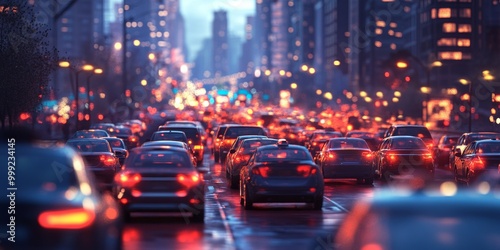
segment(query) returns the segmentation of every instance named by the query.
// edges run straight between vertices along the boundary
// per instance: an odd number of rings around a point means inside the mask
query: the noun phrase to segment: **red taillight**
[[[252,173],[256,175],[259,175],[265,178],[269,177],[270,168],[267,166],[264,166],[260,167],[256,167],[252,168]]]
[[[138,139],[136,138],[138,137],[132,136],[130,138],[129,136],[129,141],[133,142],[137,142]]]
[[[372,160],[373,158],[373,153],[371,152],[364,152],[363,151],[362,156],[365,160]]]
[[[192,140],[188,140],[188,144],[192,145],[191,144],[193,143]]]
[[[397,155],[393,154],[387,154],[386,157],[387,160],[392,163],[396,162],[398,159]]]
[[[194,150],[203,150],[204,146],[203,148],[203,145],[194,145]]]
[[[337,158],[337,154],[336,154],[333,152],[328,152],[326,156],[327,160],[332,161],[336,160]]]
[[[120,173],[115,176],[115,182],[116,182],[122,186],[125,187],[132,187],[134,186],[141,181],[141,175],[137,173]]]
[[[309,165],[300,165],[296,167],[298,173],[304,177],[308,177],[317,173],[317,169]]]
[[[431,153],[426,153],[422,155],[422,158],[425,160],[432,160],[432,158],[433,158]]]
[[[106,166],[114,166],[116,164],[116,160],[115,157],[108,155],[101,155],[103,156],[99,156],[101,157],[99,158],[102,163]]]
[[[177,175],[177,178],[178,182],[185,186],[185,187],[190,188],[197,185],[200,181],[201,180],[198,174],[194,173],[190,174],[181,174]]]
[[[44,228],[53,229],[79,229],[84,228],[92,224],[95,218],[95,212],[81,208],[77,209],[70,209],[66,210],[50,211],[42,212],[38,217],[38,221],[40,225]]]
[[[250,155],[237,155],[235,158],[235,164],[240,164],[240,163],[248,161],[250,157]]]
[[[484,163],[480,157],[475,157],[474,159],[473,157],[471,164],[473,169],[476,170],[483,170],[485,167]]]

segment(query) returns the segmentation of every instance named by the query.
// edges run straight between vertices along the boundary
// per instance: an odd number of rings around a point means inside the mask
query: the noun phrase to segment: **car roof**
[[[132,149],[131,152],[138,153],[142,152],[155,151],[169,151],[182,152],[186,152],[188,151],[184,148],[178,147],[160,146],[153,146],[149,147],[137,147]]]
[[[258,148],[259,151],[263,150],[280,149],[298,149],[308,151],[304,146],[296,145],[292,144],[288,144],[288,146],[284,147],[281,146],[281,147],[275,144],[273,145],[268,145],[262,146]]]
[[[108,143],[106,142],[108,141],[102,138],[72,138],[74,139],[70,139],[66,142],[82,141],[99,141],[104,142]]]

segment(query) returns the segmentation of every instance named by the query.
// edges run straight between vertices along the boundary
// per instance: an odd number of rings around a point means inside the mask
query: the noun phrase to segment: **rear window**
[[[186,141],[186,137],[184,134],[178,133],[155,133],[153,136],[152,140],[167,140],[182,141]]]
[[[394,149],[425,149],[427,148],[425,144],[421,139],[417,138],[413,139],[413,138],[404,138],[399,139],[394,139],[392,142],[391,148]]]
[[[245,153],[250,153],[255,151],[257,147],[268,145],[276,144],[277,142],[277,140],[259,140],[255,141],[251,140],[252,141],[244,141],[242,146],[241,146],[244,150]]]
[[[129,128],[115,128],[113,134],[120,134],[127,135],[131,135],[133,134],[131,129]]]
[[[350,140],[346,139],[348,140],[339,140],[331,141],[329,147],[329,148],[340,149],[347,149],[360,148],[369,149],[368,144],[363,140]]]
[[[499,153],[500,151],[500,143],[492,142],[480,142],[476,147],[476,152],[481,154],[482,153]]]
[[[413,136],[421,138],[433,138],[427,128],[423,127],[399,127],[395,129],[392,135],[395,136],[400,135],[404,135]]]
[[[224,138],[227,139],[235,139],[239,136],[246,135],[266,135],[265,130],[264,132],[263,128],[257,127],[229,127],[226,132]]]
[[[190,160],[185,152],[173,151],[157,151],[153,152],[143,152],[136,154],[131,157],[132,161],[127,163],[127,167],[138,168],[148,167],[149,168],[159,167],[180,168],[191,168]]]
[[[116,148],[126,148],[125,146],[122,142],[122,140],[118,139],[106,139],[110,145],[111,147]]]
[[[197,128],[193,127],[189,128],[184,128],[170,127],[167,129],[174,131],[179,131],[184,132],[188,140],[192,140],[195,143],[200,142],[201,140],[200,134]]]
[[[258,152],[256,156],[256,160],[260,162],[269,162],[290,161],[301,161],[312,160],[312,159],[309,152],[305,150],[295,149],[273,149],[269,150],[263,150]]]
[[[79,152],[111,152],[111,150],[109,144],[107,141],[103,141],[99,140],[100,141],[69,141],[68,140],[67,145]]]
[[[500,139],[500,134],[480,134],[478,135],[472,135],[467,138],[465,142],[466,145],[472,142],[485,139]]]
[[[312,135],[312,140],[321,140],[335,138],[342,136],[336,133],[316,133]]]

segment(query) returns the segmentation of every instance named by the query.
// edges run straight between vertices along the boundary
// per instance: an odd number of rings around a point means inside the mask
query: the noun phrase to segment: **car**
[[[119,138],[113,137],[104,137],[101,139],[105,139],[110,145],[116,157],[119,159],[120,165],[123,165],[125,160],[128,156],[128,151],[126,146],[123,140]]]
[[[431,152],[433,152],[434,148],[434,141],[430,132],[426,126],[422,125],[416,125],[396,124],[392,124],[387,130],[384,136],[384,138],[392,136],[414,136],[419,138],[423,140],[426,145]]]
[[[309,139],[306,143],[306,147],[307,147],[312,157],[316,156],[316,153],[320,150],[327,141],[332,138],[343,137],[342,133],[336,131],[316,130],[316,131],[312,133],[310,138]]]
[[[84,138],[82,139],[71,139],[66,142],[66,144],[76,150],[85,159],[85,168],[91,171],[95,176],[100,190],[104,191],[106,190],[111,191],[113,186],[114,177],[121,166],[118,159],[107,140],[100,138]]]
[[[126,219],[131,219],[131,212],[177,212],[183,215],[190,214],[193,222],[203,222],[205,213],[204,203],[205,201],[205,185],[203,180],[192,163],[189,153],[184,148],[168,147],[139,147],[132,150],[122,169],[115,177],[115,183],[117,192],[116,197],[121,205],[122,211]]]
[[[125,143],[128,149],[131,149],[139,146],[139,137],[133,133],[131,128],[126,126],[116,126],[114,130],[111,134],[112,137],[116,137],[122,139]]]
[[[150,140],[151,141],[167,140],[178,141],[188,143],[188,138],[187,138],[185,133],[181,131],[171,130],[165,130],[163,131],[157,131],[152,134]]]
[[[454,175],[457,182],[469,184],[475,181],[478,177],[486,172],[490,172],[497,173],[500,162],[500,140],[488,140],[480,140],[470,143],[464,150],[462,155],[458,150],[455,157],[459,157],[460,161],[456,161]]]
[[[334,138],[325,143],[318,156],[317,163],[321,168],[324,179],[341,178],[352,178],[357,179],[358,183],[372,184],[374,179],[373,154],[367,143],[363,139],[357,138]]]
[[[463,154],[465,148],[471,143],[478,140],[487,139],[500,139],[500,133],[492,132],[470,132],[468,133],[463,133],[459,138],[457,141],[456,145],[454,146],[450,152],[450,168],[454,173],[456,170],[456,164],[459,160],[460,162],[460,157],[456,156],[457,152],[459,155]]]
[[[79,130],[74,133],[70,138],[70,139],[87,138],[95,138],[110,137],[110,136],[105,130],[97,129],[89,129],[87,130]]]
[[[0,144],[1,158],[5,160],[5,171],[0,172],[0,177],[7,181],[9,175],[8,168],[15,172],[15,186],[18,190],[10,190],[3,188],[0,198],[0,206],[5,207],[5,214],[1,220],[5,228],[2,238],[2,249],[121,249],[122,243],[123,220],[116,200],[108,193],[100,193],[97,189],[93,174],[88,169],[84,168],[84,162],[81,156],[70,147],[62,145],[49,146],[40,144],[36,141],[22,141],[20,134],[6,134],[0,137],[5,143]],[[6,161],[10,156],[11,148],[15,148],[15,161]],[[9,208],[13,203],[15,198],[15,208]],[[10,236],[15,241],[11,243]]]
[[[261,135],[241,135],[243,136],[238,136],[233,142],[233,143],[230,148],[229,151],[226,156],[226,160],[225,162],[221,162],[223,166],[226,166],[228,160],[231,156],[232,155],[231,151],[232,149],[236,149],[241,144],[243,140],[247,139],[256,138],[267,138],[267,136]]]
[[[368,145],[372,151],[376,151],[378,149],[380,141],[376,135],[376,134],[370,132],[355,130],[357,131],[350,131],[346,133],[345,137],[360,138],[366,141]]]
[[[224,163],[231,147],[233,143],[239,136],[248,135],[258,135],[267,136],[267,134],[263,127],[259,126],[245,125],[234,125],[228,127],[225,132],[220,145],[219,154],[219,159],[221,163]]]
[[[187,124],[191,124],[197,127],[199,131],[203,141],[204,145],[206,145],[207,135],[205,128],[201,122],[199,121],[193,121],[179,120],[176,120],[172,121],[168,121],[164,124],[168,126],[169,125],[175,124],[180,125]]]
[[[226,177],[228,180],[231,188],[235,189],[239,188],[239,183],[240,171],[243,166],[246,165],[250,157],[257,147],[267,145],[276,144],[278,139],[273,139],[265,137],[257,137],[249,138],[246,136],[241,136],[237,138],[245,137],[247,138],[240,141],[242,142],[237,144],[239,145],[230,150],[230,155],[227,159],[225,168],[226,170]]]
[[[197,163],[195,153],[194,151],[187,143],[178,141],[162,140],[158,141],[152,141],[146,142],[142,144],[142,147],[156,147],[161,146],[182,148],[184,149],[189,153],[192,159],[193,164],[196,165]]]
[[[321,210],[323,205],[324,181],[319,167],[314,163],[312,158],[305,147],[298,145],[290,145],[286,140],[280,139],[275,145],[259,146],[251,156],[247,165],[243,166],[240,172],[240,204],[246,209],[252,209],[255,203],[282,202],[304,202],[312,204],[314,210]]]
[[[420,138],[413,136],[391,136],[384,139],[381,144],[379,149],[375,154],[374,165],[375,163],[375,171],[379,178],[381,178],[386,181],[391,179],[396,176],[401,175],[418,178],[424,181],[431,181],[434,177],[434,164],[432,155],[426,144]]]
[[[166,131],[179,131],[184,132],[188,140],[188,145],[192,148],[195,153],[195,154],[197,161],[197,166],[201,166],[203,165],[204,155],[204,146],[202,140],[201,135],[198,128],[192,125],[188,124],[172,124],[170,125],[164,125],[161,131],[165,130]]]
[[[441,167],[446,166],[446,168],[448,168],[450,163],[450,154],[451,150],[456,144],[460,136],[458,135],[448,134],[442,135],[438,142],[434,152],[435,162],[436,166]]]
[[[438,250],[445,249],[476,249],[489,250],[498,249],[500,236],[500,229],[497,222],[500,217],[500,199],[494,195],[485,195],[474,192],[465,191],[448,194],[441,192],[421,190],[413,190],[385,189],[374,194],[372,198],[365,199],[358,201],[344,219],[336,233],[328,236],[336,250],[374,249]],[[450,187],[450,182],[445,185]]]
[[[240,125],[238,124],[223,124],[219,125],[215,133],[214,134],[213,142],[214,144],[213,151],[214,159],[215,163],[220,163],[220,158],[219,160],[220,154],[220,148],[222,140],[223,140],[224,134],[226,130],[229,126],[236,125]]]

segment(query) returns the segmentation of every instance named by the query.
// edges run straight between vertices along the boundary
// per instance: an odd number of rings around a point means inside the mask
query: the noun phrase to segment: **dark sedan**
[[[203,222],[204,218],[204,202],[205,198],[204,191],[205,187],[204,182],[193,164],[187,151],[181,148],[165,147],[158,149],[158,147],[140,147],[132,150],[130,155],[121,171],[115,176],[117,194],[117,198],[121,203],[125,217],[128,218],[131,212],[178,212],[183,216],[187,214],[192,215],[192,220],[196,222]]]
[[[118,159],[113,152],[109,143],[105,139],[97,138],[89,138],[85,139],[74,139],[68,140],[66,144],[76,150],[85,159],[85,167],[91,171],[95,176],[101,189],[111,190],[115,174],[121,167]]]
[[[112,136],[122,139],[125,143],[127,147],[129,150],[135,147],[139,147],[139,137],[132,132],[134,131],[130,128],[125,126],[116,126],[114,130],[111,134],[111,136]]]
[[[376,171],[382,180],[388,180],[395,176],[400,175],[419,178],[423,180],[430,180],[434,178],[434,168],[433,157],[426,144],[420,138],[412,136],[392,136],[384,139],[381,144],[379,149],[376,153],[374,162]]]
[[[317,163],[321,168],[325,179],[330,178],[353,178],[357,179],[358,183],[362,183],[363,181],[367,184],[372,184],[374,176],[373,159],[373,155],[367,143],[363,139],[355,138],[335,138],[329,140],[323,147],[317,158]]]
[[[0,206],[6,209],[0,220],[5,229],[0,249],[21,249],[25,250],[38,249],[121,249],[121,237],[123,225],[118,205],[113,197],[107,193],[101,194],[96,189],[93,175],[84,166],[83,159],[72,149],[68,147],[48,147],[25,143],[15,140],[15,183],[16,189],[3,188],[0,198]],[[7,167],[8,151],[7,142],[0,145],[1,158],[5,160],[5,169],[0,175],[3,180],[7,181]],[[9,241],[10,236],[15,242]],[[15,207],[8,209],[14,203]],[[9,164],[9,169],[14,166]]]
[[[343,221],[334,239],[335,250],[344,250],[375,249],[436,250],[447,249],[462,250],[476,249],[487,250],[499,249],[500,244],[500,228],[498,224],[500,217],[500,201],[496,195],[480,195],[476,193],[448,193],[452,188],[453,183],[446,183],[444,190],[446,194],[421,192],[415,193],[408,191],[389,190],[377,194],[371,199],[358,202]]]
[[[195,166],[197,163],[195,153],[193,150],[187,143],[179,141],[161,140],[159,141],[152,141],[146,142],[142,144],[142,147],[149,147],[147,148],[154,147],[165,147],[163,146],[169,147],[182,148],[186,150],[190,155],[193,163]]]
[[[234,151],[236,148],[240,146],[240,145],[245,139],[258,138],[268,138],[267,136],[261,135],[241,135],[243,136],[238,136],[233,142],[233,143],[229,149],[228,153],[227,151],[226,159],[224,162],[220,162],[225,166],[227,166],[229,159],[230,157],[231,159],[232,155],[235,151]],[[233,150],[233,152],[231,152],[232,150]],[[239,171],[238,172],[239,174]]]
[[[279,140],[277,144],[259,147],[251,157],[248,164],[243,167],[240,172],[240,203],[246,209],[252,209],[254,203],[282,202],[302,202],[311,203],[314,209],[319,210],[323,207],[324,180],[319,167],[313,162],[312,158],[305,147],[296,145],[290,145],[284,140]]]
[[[238,144],[238,146],[230,150],[230,156],[231,157],[227,158],[225,169],[226,167],[226,177],[229,181],[230,187],[236,189],[239,187],[239,183],[240,171],[243,166],[246,165],[251,155],[255,152],[256,148],[261,146],[275,144],[277,143],[277,139],[273,139],[264,137],[256,138],[247,138],[240,141],[242,142]],[[237,138],[244,137],[248,137],[246,136],[241,136]]]
[[[457,182],[462,182],[468,184],[475,181],[477,177],[488,172],[498,172],[498,168],[500,163],[500,140],[481,140],[470,143],[464,150],[462,154],[456,151],[455,155],[460,158],[456,163],[454,174]]]
[[[306,146],[310,153],[312,157],[316,156],[316,153],[321,150],[323,146],[329,139],[333,138],[342,137],[342,133],[335,131],[316,130],[311,136],[309,140],[306,144],[308,146]]]

